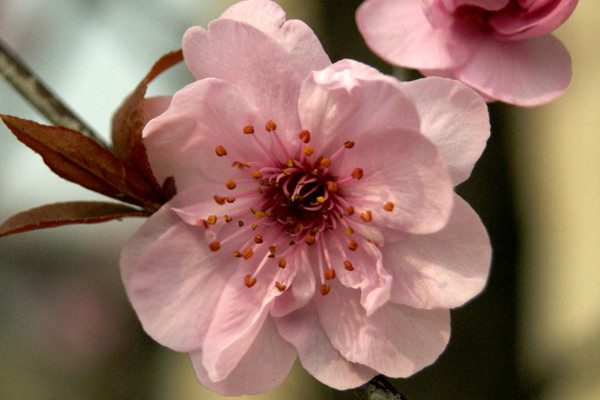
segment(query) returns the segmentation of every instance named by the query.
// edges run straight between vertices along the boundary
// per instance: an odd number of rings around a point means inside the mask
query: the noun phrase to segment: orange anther
[[[315,243],[316,237],[313,235],[309,235],[311,234],[307,235],[305,241],[307,245],[313,245]]]
[[[246,134],[252,134],[256,131],[254,131],[254,127],[252,125],[248,125],[243,128],[243,133]]]
[[[344,147],[348,149],[350,149],[354,147],[355,143],[352,141],[347,141],[344,143]]]
[[[355,168],[352,173],[351,175],[352,177],[353,178],[358,180],[362,178],[364,174],[363,170],[360,168]]]
[[[214,251],[218,251],[220,248],[220,243],[218,242],[211,242],[209,246],[210,250],[214,252]]]
[[[365,222],[370,222],[372,219],[372,212],[369,210],[366,211],[361,213],[361,219]]]
[[[314,153],[314,149],[312,147],[308,146],[307,146],[302,150],[304,155],[309,156],[310,156]]]
[[[211,225],[212,225],[216,224],[217,220],[217,219],[216,215],[210,215],[207,219],[207,223]]]
[[[324,167],[329,167],[331,164],[331,159],[325,157],[320,160],[320,165]]]
[[[254,242],[258,244],[263,243],[263,239],[261,235],[256,235],[254,238]]]
[[[266,131],[270,132],[276,130],[277,126],[272,120],[270,120],[266,123],[265,127]]]
[[[394,209],[394,204],[392,202],[388,202],[384,204],[383,209],[390,212]]]
[[[350,241],[348,244],[348,249],[352,251],[354,251],[356,250],[358,246],[357,242],[353,241]]]
[[[256,281],[256,278],[252,278],[252,276],[250,275],[246,275],[244,279],[244,284],[249,288],[250,288],[255,285]]]
[[[350,206],[346,208],[346,212],[348,216],[350,216],[354,214],[355,210],[353,206]]]
[[[276,281],[275,284],[275,285],[280,292],[281,290],[281,292],[285,290],[286,289],[286,285],[279,283],[281,282]]]
[[[344,266],[346,270],[351,271],[355,270],[354,269],[353,265],[349,260],[345,260],[344,262]]]
[[[216,202],[220,205],[226,204],[225,203],[226,199],[227,198],[216,195],[214,195],[213,197]]]
[[[326,280],[330,280],[334,279],[336,275],[335,270],[331,268],[324,271],[324,276]]]
[[[324,284],[320,286],[320,291],[323,296],[328,294],[330,290],[330,286]]]
[[[261,177],[261,172],[257,170],[252,172],[252,177],[255,179],[260,179]]]
[[[232,178],[226,181],[226,187],[231,190],[235,189],[237,185],[236,184],[233,178]]]
[[[299,137],[304,143],[308,143],[310,140],[310,133],[308,130],[304,130],[299,133]]]
[[[221,145],[219,145],[215,150],[216,154],[221,157],[226,155],[227,153],[226,149]]]
[[[335,182],[329,182],[327,185],[327,190],[330,192],[334,193],[338,191],[338,184]]]
[[[286,263],[285,259],[281,258],[278,263],[278,265],[280,268],[284,268],[286,267]]]
[[[243,253],[243,257],[246,261],[247,260],[253,256],[253,250],[251,248],[247,248]]]

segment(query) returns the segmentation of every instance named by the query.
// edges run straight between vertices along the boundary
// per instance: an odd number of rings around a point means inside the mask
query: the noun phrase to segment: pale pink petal
[[[302,251],[291,260],[292,264],[285,267],[288,268],[293,268],[297,270],[294,277],[293,282],[282,294],[275,299],[273,306],[271,310],[271,316],[278,317],[284,316],[296,310],[305,306],[312,298],[315,293],[316,285],[314,274],[308,260],[307,251]]]
[[[355,251],[343,254],[337,251],[332,251],[330,255],[332,265],[336,272],[336,276],[344,286],[356,289],[360,289],[361,294],[360,301],[368,316],[373,313],[390,299],[390,292],[392,285],[392,277],[388,271],[383,267],[381,252],[377,246],[364,240],[359,240],[358,247]],[[348,271],[344,265],[344,261],[351,261],[354,271]]]
[[[561,42],[550,34],[522,41],[499,41],[489,38],[481,41],[478,50],[467,63],[454,71],[458,79],[491,97],[505,102],[523,106],[534,106],[550,102],[559,96],[566,90],[571,78],[571,63],[569,53]]]
[[[350,177],[355,168],[362,169],[364,176],[360,179],[353,179],[341,186],[340,191],[348,194],[344,198],[357,209],[356,219],[361,212],[372,211],[372,225],[414,233],[430,233],[441,229],[446,223],[452,208],[452,184],[444,164],[435,146],[421,134],[406,130],[388,130],[361,135],[354,138],[355,144],[353,148],[344,150],[341,157],[331,166],[339,177]],[[393,203],[393,208],[390,212],[384,209],[384,205],[389,202]]]
[[[511,8],[501,11],[490,16],[488,22],[494,29],[496,34],[500,37],[506,38],[510,40],[520,40],[527,39],[549,33],[555,29],[568,19],[576,7],[578,0],[549,0],[545,1],[540,1],[532,5],[531,9],[520,9],[517,11]]]
[[[475,92],[458,81],[432,77],[403,83],[406,92],[417,109],[421,120],[421,133],[430,139],[436,146],[448,168],[449,173],[455,186],[468,178],[475,163],[479,158],[484,149],[490,133],[490,127],[488,109],[482,98]]]
[[[321,325],[332,344],[346,360],[362,364],[390,377],[405,377],[411,375],[434,362],[445,348],[449,339],[450,329],[449,311],[444,309],[421,310],[389,303],[381,307],[369,317],[359,303],[359,291],[332,284],[330,292],[325,296],[315,296],[315,304]]]
[[[450,27],[438,29],[434,28],[426,16],[419,2],[414,0],[367,0],[358,8],[356,16],[358,27],[368,46],[377,54],[388,62],[410,68],[444,69],[454,67],[462,63],[468,55],[458,37]]]
[[[229,19],[220,19],[210,23],[207,31],[200,27],[189,28],[184,35],[182,47],[185,61],[188,67],[197,79],[213,77],[222,79],[237,87],[248,99],[267,119],[262,122],[261,127],[269,120],[273,120],[279,127],[279,131],[294,136],[301,130],[297,114],[298,96],[303,78],[290,55],[277,41],[253,26]]]
[[[414,107],[395,79],[384,75],[375,69],[353,60],[342,60],[321,71],[313,73],[303,84],[299,101],[299,113],[303,128],[312,132],[310,144],[318,154],[326,154],[334,152],[343,146],[344,142],[366,132],[375,132],[388,129],[403,129],[418,130],[420,124],[418,115]]]
[[[297,356],[295,348],[280,336],[271,318],[267,318],[252,344],[234,369],[229,373],[225,379],[215,382],[210,379],[207,372],[202,363],[203,355],[201,350],[189,354],[197,378],[205,386],[211,390],[225,396],[251,395],[261,393],[275,388],[286,378]]]
[[[171,96],[159,96],[155,97],[145,98],[143,101],[143,120],[142,124],[144,126],[152,119],[163,113],[167,109],[169,105],[171,100]]]
[[[195,82],[178,91],[173,97],[168,109],[158,117],[151,120],[143,130],[144,141],[153,170],[159,182],[169,176],[174,176],[176,185],[179,190],[208,181],[225,183],[236,171],[231,166],[232,160],[247,161],[265,161],[266,157],[254,139],[242,133],[245,126],[259,123],[263,124],[260,111],[252,104],[232,85],[221,80],[211,78]],[[221,145],[228,151],[228,157],[218,157],[214,150]]]
[[[122,277],[127,294],[146,332],[159,343],[178,351],[192,351],[201,348],[209,324],[213,317],[216,303],[232,270],[223,261],[221,255],[209,251],[208,247],[203,243],[201,231],[184,223],[170,209],[168,203],[149,218],[136,234],[127,241],[122,252],[120,264]]]
[[[395,239],[389,236],[387,244],[382,250],[385,265],[393,276],[393,284],[391,294],[391,301],[397,303],[419,308],[452,308],[460,306],[481,292],[486,284],[491,260],[491,247],[487,233],[478,216],[464,200],[456,196],[452,215],[446,227],[439,232],[427,235],[407,235]]]
[[[268,0],[249,0],[236,3],[225,11],[220,18],[231,19],[249,24],[259,29],[276,40],[290,55],[295,63],[301,75],[305,76],[312,71],[323,69],[331,63],[320,42],[312,30],[303,22],[299,20],[292,20],[286,21],[286,15],[283,9],[275,2]]]
[[[227,254],[231,264],[235,264],[234,271],[229,270],[230,276],[215,306],[214,317],[210,323],[203,345],[203,365],[212,381],[219,381],[225,379],[236,366],[255,340],[273,304],[273,299],[282,293],[274,286],[278,276],[267,271],[256,275],[256,284],[249,288],[244,283],[245,275],[251,275],[256,271],[259,264],[267,255],[257,252],[248,260],[241,258],[234,258],[229,250]]]
[[[378,373],[365,366],[345,360],[333,346],[321,327],[314,306],[310,304],[305,307],[283,318],[274,319],[281,336],[294,345],[304,368],[317,379],[323,383],[338,390],[343,390],[352,388],[362,385]]]

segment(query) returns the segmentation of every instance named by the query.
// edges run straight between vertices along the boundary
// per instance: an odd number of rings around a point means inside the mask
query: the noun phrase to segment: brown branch
[[[356,389],[354,392],[359,400],[408,400],[404,395],[400,394],[392,384],[382,375],[378,375],[364,385]]]
[[[101,137],[90,128],[78,117],[55,95],[43,84],[40,80],[8,46],[0,39],[0,72],[9,83],[36,109],[54,125],[61,126],[77,131],[92,139],[102,146],[106,148],[108,147]]]

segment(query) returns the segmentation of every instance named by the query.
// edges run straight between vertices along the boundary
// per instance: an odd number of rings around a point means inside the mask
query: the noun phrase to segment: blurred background
[[[573,16],[556,33],[570,50],[573,61],[573,80],[568,91],[553,104],[526,110],[500,104],[490,105],[493,135],[470,180],[457,189],[478,212],[490,232],[495,258],[488,287],[482,295],[453,313],[451,342],[437,363],[408,379],[393,380],[394,385],[411,400],[600,399],[600,224],[600,50],[600,2],[581,1]],[[79,225],[24,233],[0,239],[0,399],[219,399],[196,382],[186,356],[161,347],[145,335],[126,299],[119,275],[118,262],[121,245],[144,222],[139,218],[94,225]],[[206,25],[234,2],[230,0],[59,0],[0,0],[0,36],[74,111],[107,139],[111,114],[161,54],[178,48],[183,31],[191,25]],[[37,155],[16,140],[3,125],[0,129],[0,219],[41,204],[72,200],[97,200],[101,197],[52,175]],[[290,18],[304,19],[316,32],[332,60],[355,58],[390,74],[393,69],[371,54],[356,31],[353,14],[361,0],[280,1]],[[261,399],[348,399],[354,395],[325,388],[297,366],[282,386],[268,394],[247,397]],[[46,122],[0,78],[0,113]],[[181,65],[151,84],[150,94],[171,94],[192,78]]]

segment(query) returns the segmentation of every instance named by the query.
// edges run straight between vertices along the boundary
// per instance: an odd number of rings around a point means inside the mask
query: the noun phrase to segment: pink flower
[[[574,10],[578,0],[367,0],[358,9],[356,17],[359,28],[369,47],[382,58],[395,65],[418,69],[427,76],[435,75],[457,79],[476,89],[489,100],[498,100],[522,106],[534,106],[552,101],[566,90],[571,78],[571,63],[569,54],[561,42],[549,33],[563,23]]]
[[[297,356],[310,374],[338,390],[359,386],[379,373],[394,377],[408,376],[434,362],[449,340],[449,308],[459,306],[483,290],[489,269],[490,247],[486,232],[475,212],[451,188],[468,177],[489,136],[487,107],[478,95],[458,82],[434,77],[403,84],[361,63],[345,59],[332,65],[312,31],[300,21],[286,21],[284,11],[269,0],[252,0],[235,4],[206,29],[191,27],[182,38],[185,62],[197,80],[175,94],[171,101],[160,99],[147,104],[155,116],[143,130],[151,164],[159,180],[174,175],[179,194],[157,211],[125,245],[120,263],[126,291],[147,333],[164,346],[189,354],[199,381],[214,391],[227,395],[254,394],[274,388],[285,378]]]

